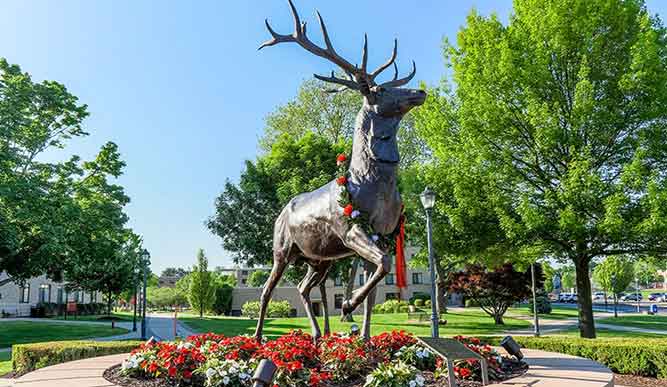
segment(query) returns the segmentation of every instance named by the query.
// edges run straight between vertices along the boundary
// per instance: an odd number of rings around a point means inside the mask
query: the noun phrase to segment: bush
[[[13,345],[12,350],[12,361],[14,370],[18,376],[48,366],[81,359],[129,352],[136,348],[141,342],[135,341],[101,342],[83,341],[62,341],[60,342],[51,342]]]
[[[267,317],[273,318],[290,317],[291,306],[288,301],[270,301],[267,312]],[[258,318],[259,314],[260,305],[258,301],[250,301],[245,303],[242,307],[242,315],[252,319]]]
[[[513,337],[523,347],[567,354],[587,358],[601,363],[616,373],[638,375],[667,379],[667,339],[634,338],[630,339],[620,338],[593,339],[554,337],[535,338],[531,337]],[[497,345],[502,338],[488,338],[489,342]]]
[[[413,296],[409,299],[409,303],[412,305],[415,305],[416,300],[420,299],[425,302],[427,301],[425,300],[430,300],[430,294],[421,292],[417,292],[413,294]]]
[[[428,308],[430,308],[432,305],[432,303],[430,299],[429,299],[425,301],[424,306]]]
[[[426,302],[422,299],[417,299],[414,301],[414,305],[417,307],[423,307],[425,303]]]
[[[538,314],[550,314],[552,311],[551,301],[549,300],[548,296],[544,290],[540,289],[536,294],[537,306]],[[529,308],[531,315],[534,309],[533,306],[533,299],[534,298],[530,297],[529,302]]]

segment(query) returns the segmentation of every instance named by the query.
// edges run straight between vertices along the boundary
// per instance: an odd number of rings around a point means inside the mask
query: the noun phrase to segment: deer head
[[[368,53],[368,40],[365,34],[364,39],[361,66],[354,65],[336,53],[328,34],[326,26],[319,12],[317,16],[324,39],[325,47],[321,47],[313,43],[307,36],[306,22],[301,22],[297,11],[292,0],[288,0],[294,21],[294,32],[289,35],[277,34],[266,19],[266,26],[272,38],[261,45],[258,49],[286,42],[294,42],[313,54],[326,59],[335,64],[347,75],[347,79],[337,77],[333,71],[330,76],[314,75],[318,80],[339,85],[341,87],[329,91],[336,92],[347,90],[355,90],[361,93],[365,99],[361,114],[373,117],[365,128],[361,127],[364,133],[355,135],[355,148],[360,144],[356,141],[357,135],[361,135],[369,157],[378,161],[390,163],[397,163],[399,159],[396,137],[399,122],[403,116],[414,107],[421,105],[427,96],[423,90],[399,88],[411,80],[416,72],[416,64],[412,61],[412,72],[404,78],[398,78],[398,69],[395,62],[397,55],[397,40],[395,40],[392,55],[386,62],[370,73],[367,71]],[[393,64],[394,70],[393,80],[379,84],[375,80],[381,73]]]

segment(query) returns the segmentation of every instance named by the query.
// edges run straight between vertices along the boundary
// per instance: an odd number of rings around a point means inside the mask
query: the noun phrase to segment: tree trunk
[[[351,262],[350,271],[349,270],[348,280],[346,284],[344,299],[349,301],[352,297],[352,295],[354,288],[354,283],[357,276],[358,268],[358,264],[359,262],[357,258],[353,258]],[[342,317],[345,319],[343,320],[349,322],[354,322],[353,316],[351,313]]]
[[[583,338],[596,338],[595,326],[592,307],[592,302],[591,285],[589,273],[589,268],[590,258],[584,256],[575,257],[576,280],[578,297],[577,296],[579,311],[579,324],[580,336]]]
[[[107,297],[108,295],[107,306],[107,315],[111,316],[112,312],[112,295],[111,291],[109,291]]]
[[[504,325],[503,314],[499,312],[495,312],[494,315],[494,320],[496,325]]]

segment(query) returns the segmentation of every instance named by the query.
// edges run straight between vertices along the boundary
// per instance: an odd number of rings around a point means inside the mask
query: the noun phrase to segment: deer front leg
[[[376,296],[377,292],[377,288],[373,288],[369,293],[364,302],[364,312],[362,328],[361,334],[365,341],[369,340],[371,335],[371,317],[373,308],[375,304]],[[364,270],[365,274],[366,281],[368,281],[371,275],[376,269],[375,265],[366,262]]]
[[[344,240],[346,246],[357,253],[364,260],[376,266],[374,273],[366,282],[363,286],[354,293],[351,299],[344,302],[342,310],[343,314],[350,314],[365,300],[368,294],[389,272],[391,268],[389,256],[382,251],[358,225],[353,225],[347,233]]]

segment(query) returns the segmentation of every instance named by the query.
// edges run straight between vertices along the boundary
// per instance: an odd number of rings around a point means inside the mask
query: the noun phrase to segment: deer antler
[[[391,58],[372,73],[367,73],[368,51],[368,42],[367,35],[364,36],[364,43],[362,53],[362,63],[360,68],[352,64],[336,53],[328,34],[326,26],[319,12],[316,12],[326,47],[323,48],[315,44],[307,37],[306,28],[306,22],[301,22],[297,11],[292,0],[288,0],[294,21],[294,32],[289,35],[277,34],[266,19],[265,24],[272,38],[261,45],[258,49],[286,42],[295,42],[308,51],[332,62],[342,69],[350,79],[337,78],[332,70],[331,76],[313,75],[321,81],[342,85],[343,87],[334,91],[349,89],[361,91],[364,95],[369,93],[369,88],[376,85],[375,78],[388,67],[395,63],[397,52],[397,40],[394,41],[394,48]],[[387,87],[397,87],[408,83],[414,75],[416,70],[413,61],[413,72],[405,78],[398,79],[396,74],[393,80],[382,84]]]

